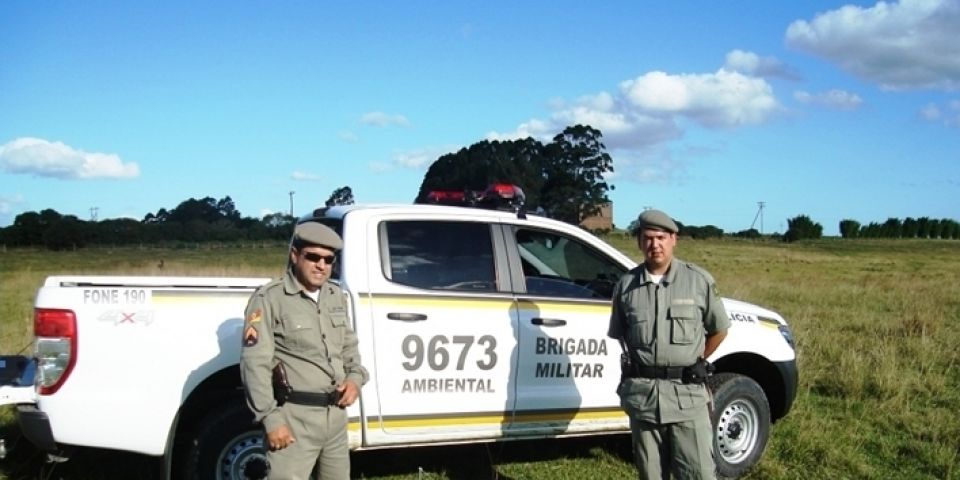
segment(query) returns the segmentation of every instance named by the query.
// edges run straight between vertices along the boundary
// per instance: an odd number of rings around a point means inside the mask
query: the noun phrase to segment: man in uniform
[[[261,287],[252,295],[246,308],[241,361],[241,373],[248,405],[264,428],[271,479],[309,479],[313,473],[324,479],[349,479],[350,474],[346,408],[357,400],[362,386],[368,379],[368,373],[361,365],[357,338],[350,325],[341,288],[328,282],[336,255],[343,245],[341,238],[330,228],[317,222],[306,222],[296,226],[289,254],[288,268],[283,277]],[[275,375],[279,375],[278,364],[284,370],[287,395],[281,396],[274,389]]]
[[[641,479],[669,479],[671,474],[678,479],[715,479],[711,422],[708,409],[710,395],[704,383],[712,367],[705,360],[724,339],[730,323],[711,275],[701,268],[673,257],[679,227],[669,216],[659,210],[646,210],[639,216],[636,237],[644,256],[644,263],[624,275],[615,288],[608,336],[619,340],[624,347],[623,376],[617,389],[623,409],[629,415],[636,466]]]

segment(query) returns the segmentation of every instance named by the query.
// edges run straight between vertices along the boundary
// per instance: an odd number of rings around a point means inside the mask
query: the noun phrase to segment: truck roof
[[[381,213],[402,214],[406,213],[415,214],[442,214],[465,215],[493,219],[502,219],[517,218],[519,214],[515,211],[475,207],[431,204],[402,204],[375,203],[371,204],[359,204],[343,205],[328,207],[322,206],[301,217],[298,221],[301,222],[316,218],[336,218],[341,219],[350,212],[375,210]],[[529,212],[524,212],[523,215],[541,220],[566,225],[570,225]]]

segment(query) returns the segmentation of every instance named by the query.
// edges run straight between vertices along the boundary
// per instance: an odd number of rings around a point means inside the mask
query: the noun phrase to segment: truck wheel
[[[739,477],[759,462],[769,437],[771,418],[767,398],[761,387],[751,378],[733,373],[720,373],[709,378],[707,384],[713,394],[713,406],[712,417],[714,436],[715,457],[718,476],[732,478]]]
[[[261,428],[254,422],[251,412],[240,402],[231,401],[226,408],[212,412],[203,419],[191,447],[185,467],[185,478],[200,480],[206,479],[227,480],[253,480],[266,479],[270,468],[265,454],[263,433]]]

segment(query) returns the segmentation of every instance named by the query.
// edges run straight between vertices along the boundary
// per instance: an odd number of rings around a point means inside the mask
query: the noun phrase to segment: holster
[[[715,369],[714,365],[703,358],[698,358],[696,363],[683,369],[682,378],[683,383],[692,384],[701,384],[705,383],[708,377],[714,373]]]
[[[278,406],[281,406],[288,401],[293,390],[289,383],[283,362],[279,362],[272,370],[272,378],[273,394]]]
[[[620,354],[621,381],[622,383],[625,379],[633,376],[633,366],[628,352],[625,351]]]

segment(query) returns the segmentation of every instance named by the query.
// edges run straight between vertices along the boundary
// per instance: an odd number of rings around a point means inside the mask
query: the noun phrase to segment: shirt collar
[[[291,267],[286,270],[283,278],[284,292],[289,295],[292,295],[300,293],[307,293],[305,289],[297,279]]]
[[[678,262],[676,258],[673,258],[668,268],[667,272],[663,274],[660,284],[669,284],[673,282],[675,278]],[[641,264],[639,269],[641,270],[640,277],[642,284],[653,283],[645,264]]]

